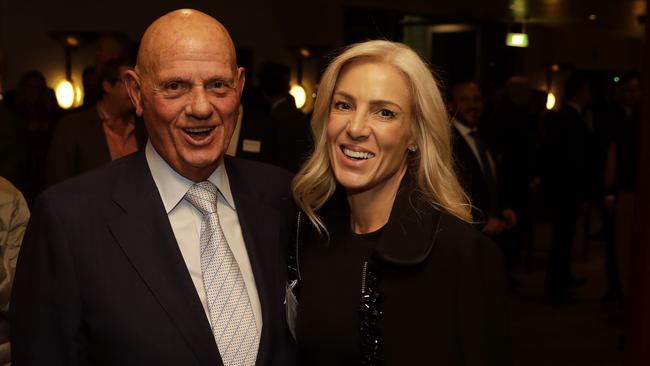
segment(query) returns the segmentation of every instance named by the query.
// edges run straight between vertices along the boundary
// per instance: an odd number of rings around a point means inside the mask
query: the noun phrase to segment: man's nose
[[[205,89],[202,87],[194,87],[190,94],[190,100],[187,106],[186,111],[187,115],[193,117],[197,119],[207,119],[211,116],[213,112],[213,108],[208,99]]]

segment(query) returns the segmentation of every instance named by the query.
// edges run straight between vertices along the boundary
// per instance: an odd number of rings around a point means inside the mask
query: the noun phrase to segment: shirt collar
[[[582,115],[582,110],[581,106],[576,103],[575,103],[571,101],[566,101],[566,103],[565,104],[575,109],[578,113]]]
[[[174,209],[183,198],[186,193],[195,182],[184,177],[174,170],[159,154],[148,140],[145,150],[145,156],[150,170],[163,202],[167,214]],[[219,165],[207,180],[214,184],[229,207],[235,210],[234,200],[232,195],[226,170],[222,158]]]
[[[456,119],[453,119],[452,122],[454,126],[458,129],[461,134],[461,135],[466,136],[470,134],[471,132],[476,131],[476,128],[471,128],[465,125]]]

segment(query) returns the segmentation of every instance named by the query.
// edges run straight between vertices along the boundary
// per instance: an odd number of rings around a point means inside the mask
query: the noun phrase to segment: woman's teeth
[[[354,151],[350,149],[343,147],[342,150],[344,154],[348,157],[359,160],[363,160],[371,158],[375,156],[374,154],[370,152]]]

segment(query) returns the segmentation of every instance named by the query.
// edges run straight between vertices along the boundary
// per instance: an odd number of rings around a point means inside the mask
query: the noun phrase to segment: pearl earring
[[[416,152],[418,148],[417,145],[412,145],[408,147],[408,151],[409,150],[412,152]]]

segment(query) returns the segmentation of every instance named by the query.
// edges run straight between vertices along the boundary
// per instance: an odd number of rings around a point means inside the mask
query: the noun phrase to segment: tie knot
[[[217,198],[218,190],[215,185],[208,181],[201,181],[203,182],[196,183],[188,190],[184,197],[189,202],[204,215],[217,212]]]

